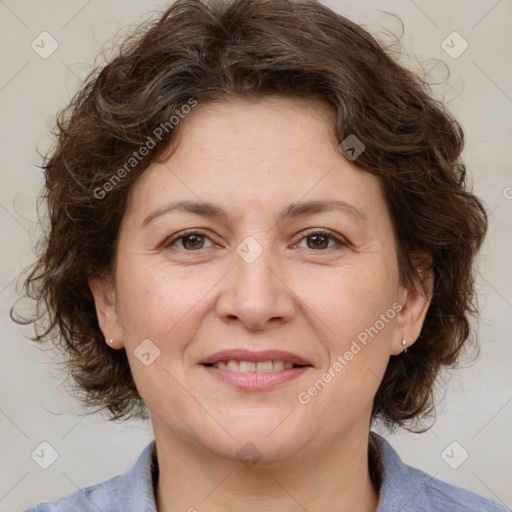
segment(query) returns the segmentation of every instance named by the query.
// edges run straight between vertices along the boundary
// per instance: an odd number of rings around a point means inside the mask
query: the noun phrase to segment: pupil
[[[193,247],[197,245],[199,242],[199,245],[201,241],[200,239],[202,235],[187,235],[189,236],[185,237],[185,246],[190,245]],[[189,242],[192,240],[192,243]]]
[[[325,235],[313,235],[309,238],[313,240],[313,245],[318,247],[319,246],[323,244],[327,238]]]

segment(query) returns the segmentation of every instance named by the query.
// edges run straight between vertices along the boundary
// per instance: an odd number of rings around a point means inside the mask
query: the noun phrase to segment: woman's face
[[[368,432],[372,402],[391,354],[400,354],[402,335],[410,346],[419,334],[426,309],[419,294],[400,285],[391,221],[377,177],[354,166],[336,146],[332,114],[320,103],[270,97],[262,101],[234,101],[197,107],[182,121],[179,148],[166,162],[153,164],[133,186],[120,231],[114,288],[106,289],[112,304],[102,304],[96,291],[101,326],[107,339],[114,336],[116,349],[124,345],[137,387],[151,413],[156,436],[171,438],[228,458],[238,458],[249,441],[264,459],[273,460],[332,446],[340,439],[355,432]],[[229,366],[236,371],[205,366],[202,362],[219,351],[238,349],[252,352],[283,351],[301,358],[309,367],[280,371],[280,363],[258,365],[269,373],[259,373],[249,364]],[[288,355],[255,355],[259,358],[287,361]],[[306,203],[336,202],[338,207],[319,208]],[[172,203],[196,204],[191,209],[169,207]],[[274,384],[256,380],[271,378]]]

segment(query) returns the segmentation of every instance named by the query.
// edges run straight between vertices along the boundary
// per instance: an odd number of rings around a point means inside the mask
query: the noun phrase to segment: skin
[[[409,347],[418,338],[429,304],[418,288],[400,285],[392,224],[377,177],[356,167],[338,150],[332,111],[317,101],[269,97],[257,100],[233,100],[197,107],[181,122],[177,149],[167,160],[151,165],[132,187],[120,230],[115,276],[90,278],[101,328],[112,349],[125,348],[139,393],[151,412],[160,469],[155,498],[159,512],[194,510],[205,512],[245,510],[258,511],[376,511],[379,497],[369,478],[367,459],[372,402],[390,357],[400,357],[404,337]],[[198,363],[204,357],[226,348],[283,349],[302,356],[314,366],[298,378],[263,391],[242,391],[216,380]],[[402,308],[306,406],[296,398],[325,373],[361,333],[399,302]],[[327,211],[276,222],[277,213],[294,201],[343,200],[364,213],[365,221],[339,211]],[[225,209],[231,218],[225,222],[187,212],[174,212],[157,216],[142,228],[144,218],[171,202],[184,200],[211,202]],[[142,365],[133,352],[148,337],[161,352],[149,366]],[[235,251],[245,237],[254,237],[263,252],[250,264]],[[250,441],[261,455],[254,465],[244,465],[237,454]],[[200,229],[206,237],[176,239],[170,246],[163,243],[173,235],[190,228]],[[315,229],[330,229],[345,245],[338,245],[332,237],[315,239]],[[422,281],[427,290],[432,290],[432,274],[425,273]]]

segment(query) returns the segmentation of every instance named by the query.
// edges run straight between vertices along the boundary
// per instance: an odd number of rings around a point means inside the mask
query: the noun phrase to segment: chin
[[[304,431],[298,427],[294,428],[292,416],[286,417],[288,413],[284,414],[282,408],[271,412],[254,411],[252,415],[244,414],[243,419],[230,418],[228,414],[224,416],[225,425],[229,425],[226,429],[232,437],[225,433],[220,439],[215,435],[217,443],[211,443],[211,437],[205,441],[209,449],[221,456],[234,460],[238,459],[243,464],[250,466],[258,463],[277,461],[291,457],[307,442],[303,438]]]

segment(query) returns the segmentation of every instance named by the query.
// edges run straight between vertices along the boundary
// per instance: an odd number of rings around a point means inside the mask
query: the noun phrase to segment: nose
[[[244,257],[242,252],[234,252],[233,263],[234,268],[228,273],[224,282],[224,287],[217,303],[217,313],[222,320],[228,322],[241,321],[247,329],[256,330],[264,330],[291,320],[295,313],[295,301],[293,291],[286,285],[282,270],[282,265],[278,265],[276,256],[269,246],[265,246],[260,240],[262,251],[257,258],[252,261]]]

